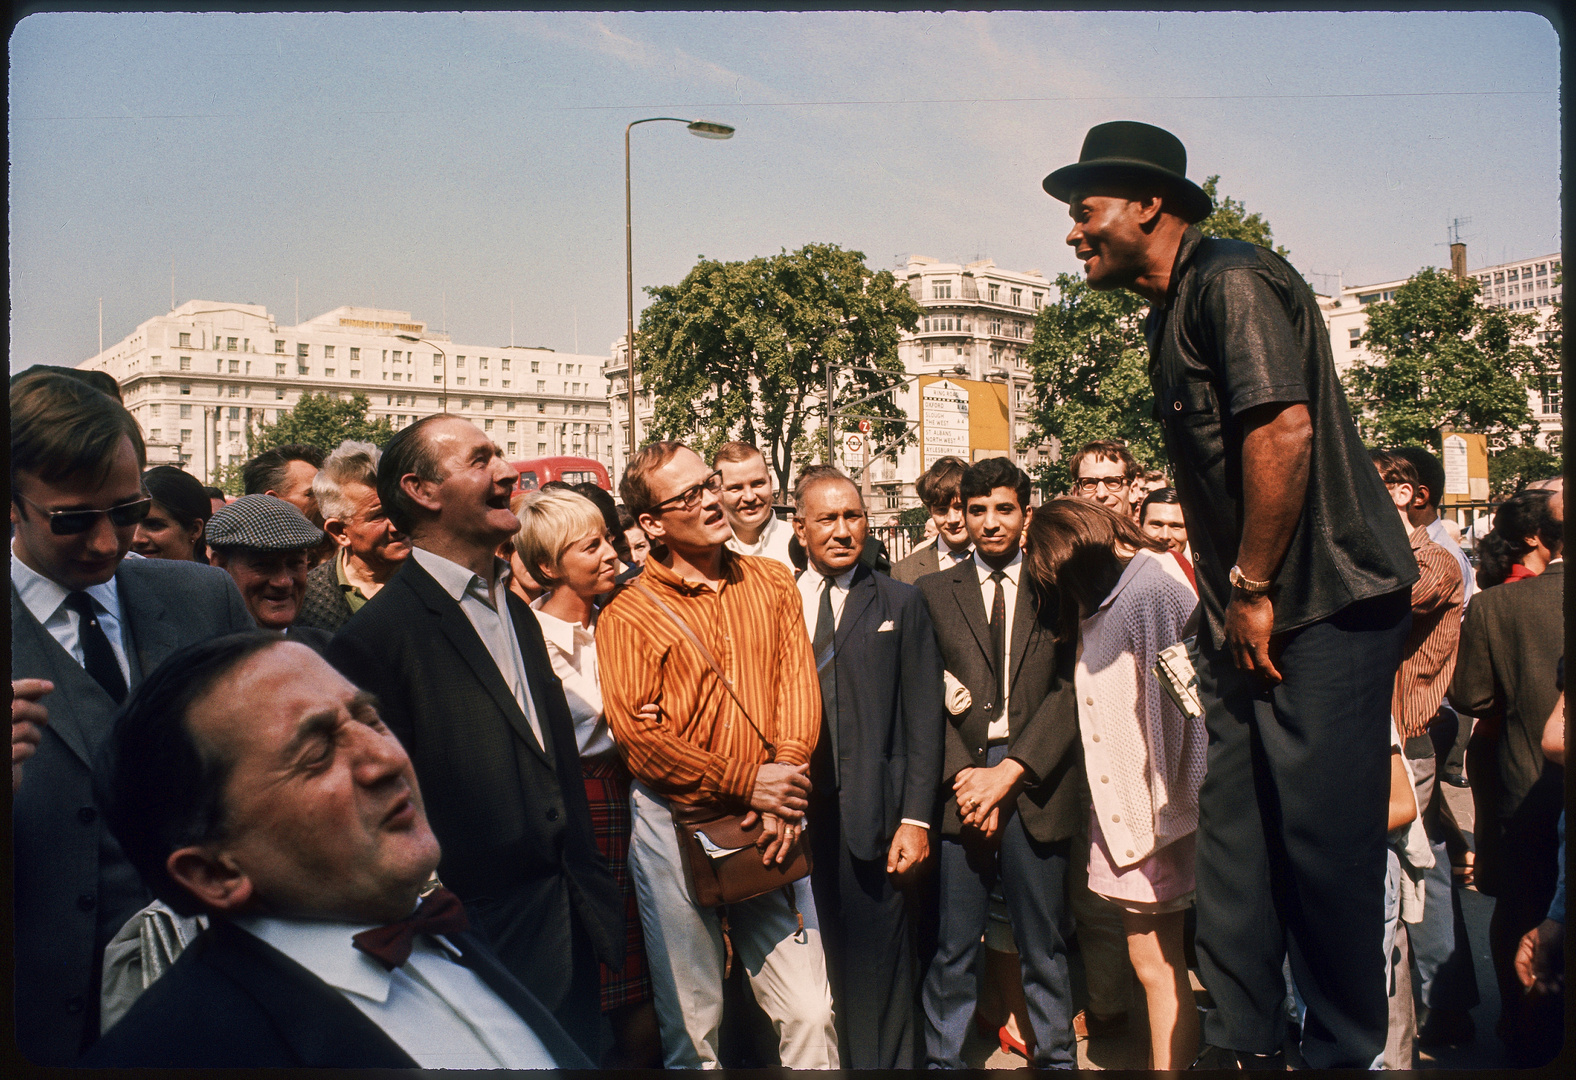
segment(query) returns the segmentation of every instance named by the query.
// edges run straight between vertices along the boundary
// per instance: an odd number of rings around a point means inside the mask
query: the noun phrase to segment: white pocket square
[[[893,620],[885,620],[878,628],[877,633],[895,631],[895,624]]]

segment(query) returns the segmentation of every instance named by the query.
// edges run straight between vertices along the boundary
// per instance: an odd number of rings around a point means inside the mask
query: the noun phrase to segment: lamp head
[[[722,124],[698,120],[688,124],[687,129],[693,134],[700,137],[711,139],[727,139],[732,137],[736,131],[734,127]]]

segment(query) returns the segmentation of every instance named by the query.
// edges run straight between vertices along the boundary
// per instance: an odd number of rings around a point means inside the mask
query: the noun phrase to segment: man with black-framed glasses
[[[1100,503],[1126,516],[1132,516],[1130,488],[1139,469],[1125,443],[1117,440],[1097,440],[1085,444],[1070,460],[1069,467],[1073,478],[1072,493]]]
[[[166,656],[193,642],[255,627],[235,586],[223,571],[191,562],[126,558],[137,523],[145,517],[150,502],[140,480],[146,452],[138,425],[121,404],[80,379],[44,372],[11,385],[11,585],[13,728],[13,779],[16,1032],[20,1051],[35,1064],[71,1065],[99,1034],[100,963],[104,946],[149,896],[102,823],[92,788],[92,763],[118,705]]]

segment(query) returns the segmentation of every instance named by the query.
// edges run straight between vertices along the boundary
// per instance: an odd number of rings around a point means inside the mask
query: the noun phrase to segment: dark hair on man
[[[1509,577],[1513,566],[1519,563],[1535,546],[1528,541],[1535,536],[1552,552],[1559,554],[1562,549],[1562,521],[1553,512],[1551,491],[1546,488],[1521,491],[1505,501],[1494,514],[1492,530],[1477,543],[1478,567],[1475,580],[1479,589],[1486,589],[1505,582]]]
[[[10,380],[12,386],[25,377],[41,373],[53,373],[76,379],[83,382],[118,401],[124,401],[117,380],[106,371],[53,365],[36,364],[12,376]]]
[[[1069,473],[1075,481],[1079,478],[1082,465],[1087,457],[1096,460],[1106,460],[1122,465],[1124,480],[1131,482],[1141,470],[1125,442],[1120,440],[1095,440],[1086,443],[1068,460]]]
[[[971,498],[987,496],[998,487],[1006,487],[1015,490],[1020,507],[1026,511],[1030,508],[1031,479],[1007,457],[1003,456],[977,461],[965,471],[960,481],[959,494],[966,507]]]
[[[203,493],[211,499],[216,499],[227,500],[227,495],[220,487],[209,485],[203,487]]]
[[[688,448],[682,441],[664,440],[650,443],[640,449],[629,463],[619,484],[620,496],[637,523],[641,515],[647,513],[656,502],[649,488],[649,479],[651,474],[665,465],[680,451]]]
[[[723,463],[739,463],[758,457],[765,463],[765,455],[757,446],[741,441],[733,440],[725,442],[719,446],[714,454],[711,464],[713,470],[720,468]]]
[[[206,522],[212,514],[211,500],[199,482],[180,468],[169,465],[161,465],[147,470],[143,475],[143,485],[151,497],[170,514],[178,524],[187,529],[200,522]],[[206,546],[200,534],[194,545],[193,556],[195,561],[207,563]]]
[[[1138,519],[1139,524],[1142,525],[1148,508],[1154,504],[1179,505],[1180,500],[1175,488],[1165,487],[1150,492],[1141,503]]]
[[[628,565],[632,559],[628,541],[620,521],[619,510],[611,494],[594,482],[587,481],[571,486],[574,492],[586,498],[594,504],[602,515],[610,541],[621,561]]]
[[[1060,496],[1040,505],[1035,511],[1026,529],[1024,568],[1048,609],[1058,610],[1057,640],[1069,641],[1076,637],[1079,621],[1085,612],[1095,612],[1118,581],[1127,563],[1114,550],[1118,542],[1131,548],[1165,552],[1167,544],[1141,531],[1130,519],[1095,501],[1072,496]]]
[[[1396,449],[1392,452],[1406,458],[1412,465],[1427,496],[1427,504],[1436,510],[1440,505],[1445,485],[1445,472],[1441,460],[1426,448],[1418,446],[1409,446]]]
[[[420,480],[437,483],[442,480],[438,456],[426,438],[426,428],[434,423],[452,418],[452,414],[436,413],[422,418],[397,432],[383,448],[377,471],[377,488],[380,504],[390,521],[398,531],[410,535],[422,511],[404,491],[400,481],[406,475],[415,474]]]
[[[539,490],[544,492],[559,491],[575,491],[574,485],[562,480],[554,479],[541,484]]]
[[[253,631],[216,638],[185,647],[172,654],[135,689],[117,719],[103,753],[98,794],[108,827],[153,894],[183,916],[202,913],[202,903],[168,873],[165,861],[179,848],[221,840],[228,824],[222,796],[234,763],[193,734],[188,717],[192,706],[252,655],[286,641],[280,634],[263,631]]]
[[[627,507],[620,503],[617,507],[620,531],[625,531],[640,527],[630,512]]]
[[[959,485],[969,463],[958,457],[949,455],[939,458],[915,483],[916,494],[927,509],[943,511],[950,509],[952,502],[959,498]]]
[[[326,457],[326,452],[318,447],[305,444],[286,444],[263,452],[245,463],[243,470],[244,494],[264,494],[270,491],[277,492],[284,487],[288,474],[288,464],[292,461],[303,461],[320,470]]]
[[[804,499],[810,489],[822,483],[835,480],[847,483],[857,488],[846,474],[834,466],[826,465],[816,465],[805,469],[796,480],[792,494],[793,501],[796,511],[802,510]]]
[[[123,439],[131,440],[139,471],[146,465],[146,450],[139,426],[122,404],[79,378],[52,372],[43,372],[13,382],[10,387],[10,481],[13,501],[24,516],[28,510],[18,499],[18,472],[28,472],[49,483],[80,474],[96,485],[107,479]]]
[[[1410,485],[1415,495],[1420,481],[1417,469],[1409,459],[1395,450],[1372,450],[1369,455],[1386,485]]]

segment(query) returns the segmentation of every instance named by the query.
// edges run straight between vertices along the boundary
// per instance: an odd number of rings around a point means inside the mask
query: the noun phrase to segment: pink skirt
[[[1125,870],[1118,869],[1112,859],[1096,814],[1091,810],[1090,827],[1091,841],[1088,870],[1088,886],[1091,891],[1120,905],[1165,905],[1164,911],[1181,907],[1195,889],[1195,833],[1191,833],[1152,853],[1137,864]]]

